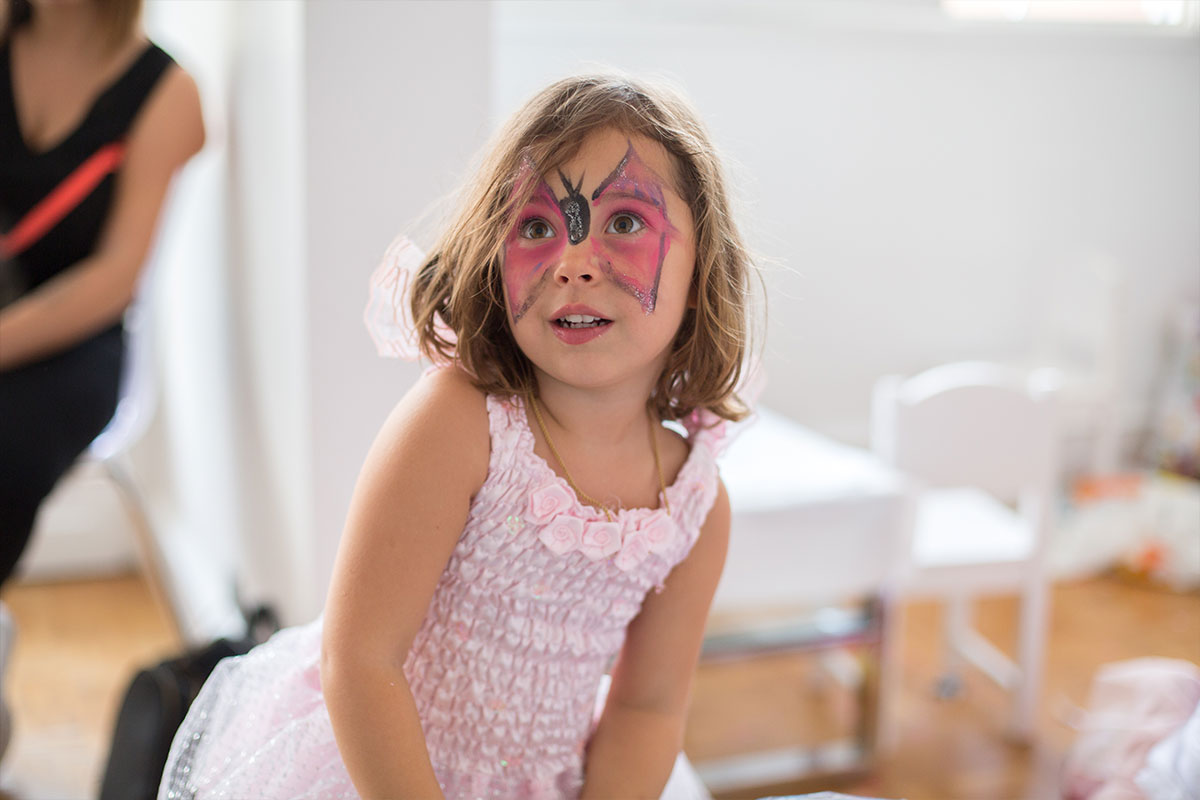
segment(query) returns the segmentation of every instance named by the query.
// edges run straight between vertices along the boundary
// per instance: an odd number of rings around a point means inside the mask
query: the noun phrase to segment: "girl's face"
[[[602,385],[632,373],[655,381],[688,306],[695,256],[694,231],[690,210],[674,188],[672,158],[658,142],[607,128],[590,135],[569,162],[540,174],[531,163],[516,177],[517,192],[534,186],[531,198],[520,210],[505,242],[503,272],[509,319],[517,343],[543,375],[577,385]]]

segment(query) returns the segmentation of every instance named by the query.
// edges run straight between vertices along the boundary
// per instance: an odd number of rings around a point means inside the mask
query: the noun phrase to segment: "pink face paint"
[[[593,246],[605,273],[615,283],[638,300],[645,314],[654,312],[662,268],[672,237],[679,234],[667,217],[664,181],[639,157],[631,143],[623,159],[592,194],[592,215],[603,222],[603,227],[593,233]],[[641,225],[635,232],[628,231],[632,219]]]
[[[580,191],[583,175],[575,185],[559,170],[558,176],[568,194],[560,201],[543,179],[539,178],[531,162],[524,165],[514,193],[521,194],[526,181],[537,180],[539,184],[516,218],[516,224],[505,241],[503,271],[506,294],[514,323],[523,317],[544,288],[568,245],[577,245],[590,237],[593,256],[601,271],[620,288],[634,297],[647,315],[655,310],[661,270],[673,236],[679,235],[667,217],[664,181],[638,156],[631,143],[621,161],[593,192],[590,205]],[[591,224],[593,219],[600,221],[594,229]]]
[[[539,183],[532,196],[516,217],[517,221],[506,240],[504,248],[503,276],[507,298],[514,322],[518,321],[529,309],[545,285],[554,264],[558,263],[567,240],[562,234],[568,225],[559,204],[549,186],[531,171],[524,180],[537,179]]]

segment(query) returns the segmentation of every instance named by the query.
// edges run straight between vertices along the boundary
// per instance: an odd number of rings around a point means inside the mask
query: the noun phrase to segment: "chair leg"
[[[1013,733],[1024,739],[1030,738],[1035,730],[1038,701],[1040,694],[1049,616],[1050,596],[1048,583],[1039,575],[1027,585],[1021,602],[1019,628],[1018,659],[1020,675],[1014,700]]]
[[[870,633],[864,652],[862,681],[859,688],[860,722],[858,732],[859,751],[866,765],[873,764],[881,751],[886,749],[888,743],[887,738],[891,733],[886,716],[889,709],[884,698],[893,669],[890,659],[888,635],[892,630],[891,619],[894,614],[890,605],[891,599],[887,594],[882,594],[870,599],[867,609],[870,619]]]
[[[935,685],[935,693],[939,698],[948,699],[957,696],[961,691],[963,685],[962,672],[963,663],[962,646],[968,634],[970,618],[968,600],[960,594],[947,598],[943,610],[943,671]]]
[[[144,574],[153,596],[171,624],[173,632],[181,643],[187,642],[180,613],[166,580],[158,545],[146,509],[144,500],[134,481],[117,457],[103,458],[100,462],[107,475],[117,489],[128,514],[133,523],[135,543]]]
[[[857,690],[862,686],[864,678],[864,667],[858,658],[846,649],[838,647],[822,651],[818,657],[819,664],[826,676],[832,679],[843,688]]]
[[[882,617],[878,659],[879,681],[876,720],[877,749],[884,754],[893,751],[899,741],[899,729],[896,702],[902,687],[902,670],[900,654],[902,627],[902,606],[896,595],[888,594],[881,597],[880,610]]]

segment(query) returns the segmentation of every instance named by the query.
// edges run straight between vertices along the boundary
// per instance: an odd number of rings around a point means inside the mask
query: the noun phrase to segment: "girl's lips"
[[[606,318],[605,315],[588,306],[580,304],[568,304],[556,310],[551,318],[555,320],[560,319],[569,315],[581,315],[602,318]]]
[[[565,327],[552,320],[550,325],[555,335],[562,341],[571,345],[576,345],[585,343],[603,335],[612,325],[612,321],[606,321],[594,326],[586,327]]]

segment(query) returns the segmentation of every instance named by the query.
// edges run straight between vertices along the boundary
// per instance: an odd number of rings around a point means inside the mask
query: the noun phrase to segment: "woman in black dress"
[[[172,175],[204,144],[199,94],[193,80],[143,34],[140,27],[141,0],[0,0],[0,243],[0,588],[10,576],[28,541],[39,505],[70,465],[106,425],[115,409],[124,349],[122,314],[130,303]],[[0,672],[11,648],[11,624],[0,607]],[[5,712],[0,704],[0,753],[5,740]]]

